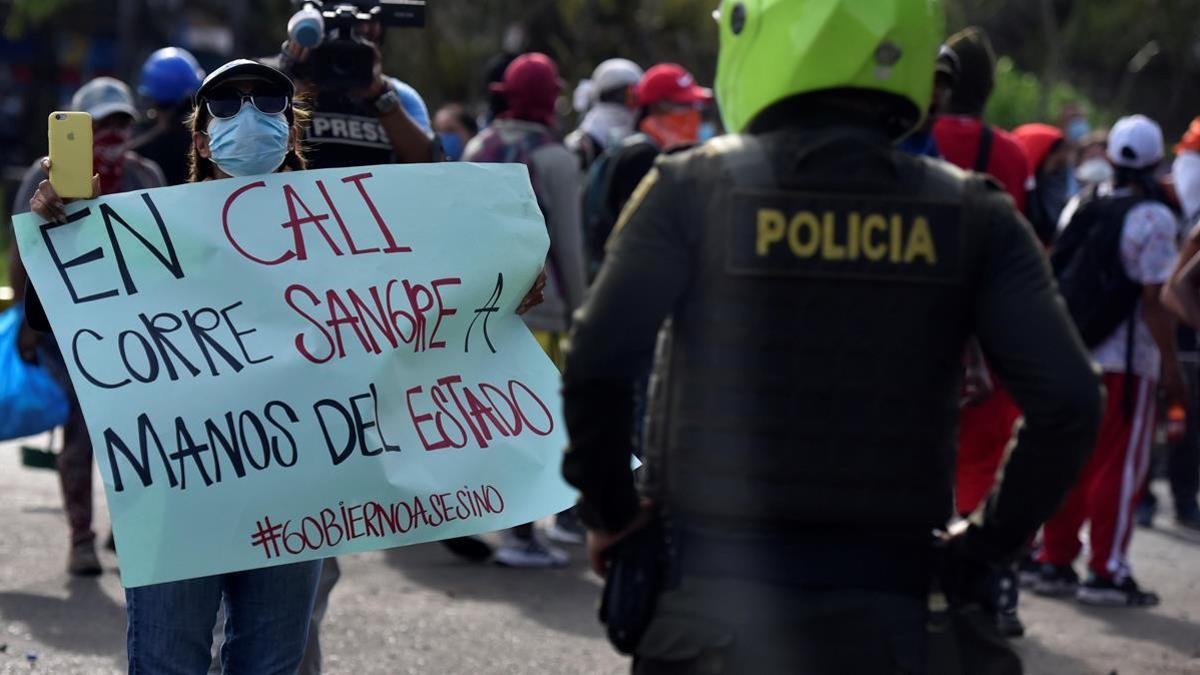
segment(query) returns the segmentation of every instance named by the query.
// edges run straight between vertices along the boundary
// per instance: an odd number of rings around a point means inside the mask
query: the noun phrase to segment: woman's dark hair
[[[288,151],[282,165],[293,171],[305,170],[307,164],[301,139],[303,130],[311,116],[305,105],[306,101],[301,97],[294,97],[286,113],[291,129],[291,135],[295,137],[295,143]],[[199,156],[194,141],[189,150],[188,160],[189,168],[188,183],[204,181],[215,177],[214,164],[211,160]],[[199,100],[183,122],[192,133],[207,133],[207,127],[210,120],[210,115],[203,100]]]
[[[1119,166],[1114,166],[1113,184],[1115,188],[1130,187],[1135,187],[1147,198],[1162,202],[1174,210],[1173,202],[1156,178],[1157,163],[1148,167],[1140,168],[1135,168]]]

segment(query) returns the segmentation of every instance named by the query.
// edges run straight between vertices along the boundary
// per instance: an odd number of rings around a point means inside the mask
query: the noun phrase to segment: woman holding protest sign
[[[309,620],[322,562],[317,560],[131,588],[126,590],[128,625],[127,642],[130,673],[201,674],[209,670],[213,626],[222,603],[225,611],[225,639],[220,658],[224,673],[291,674],[298,669],[308,636]],[[306,169],[299,131],[307,115],[295,104],[293,83],[280,71],[249,60],[236,60],[216,70],[201,84],[189,122],[193,137],[190,159],[189,183]],[[66,215],[65,204],[47,180],[42,182],[30,202],[31,211],[48,220],[63,220]],[[539,303],[546,276],[542,275],[519,305],[518,314]],[[31,287],[29,321],[36,327],[49,328]]]
[[[213,627],[222,601],[225,609],[225,642],[220,655],[224,673],[289,674],[296,672],[304,649],[321,562],[317,560],[127,589],[127,646],[130,673],[197,675],[209,671]],[[228,63],[207,77],[196,94],[196,106],[188,120],[193,133],[189,182],[305,169],[304,155],[298,140],[306,114],[295,105],[293,83],[280,71],[246,59]],[[50,220],[65,217],[64,203],[47,180],[42,182],[30,202],[31,211]],[[31,292],[30,324],[48,328],[35,294]]]

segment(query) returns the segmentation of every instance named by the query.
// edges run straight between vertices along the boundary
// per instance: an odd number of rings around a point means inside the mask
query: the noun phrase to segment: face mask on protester
[[[706,142],[716,136],[716,125],[712,122],[706,121],[701,124],[699,131],[698,140],[701,142]]]
[[[699,138],[702,117],[699,110],[684,110],[654,114],[645,118],[640,125],[640,129],[649,136],[664,149],[677,145],[695,143]]]
[[[446,159],[450,161],[457,161],[461,159],[463,152],[463,141],[459,134],[452,132],[439,132],[438,134]]]
[[[93,159],[95,172],[99,174],[102,194],[112,194],[120,191],[123,178],[124,166],[124,155],[131,137],[131,129],[127,127],[103,130],[95,134],[93,138]]]
[[[284,161],[288,149],[289,125],[284,113],[270,114],[262,113],[253,105],[243,105],[237,115],[229,119],[213,118],[208,127],[210,149],[212,161],[224,172],[235,177],[273,173]]]
[[[1082,162],[1076,170],[1075,175],[1080,183],[1089,184],[1097,184],[1111,179],[1114,173],[1111,165],[1106,159],[1095,157]]]
[[[604,147],[608,147],[622,140],[632,134],[635,121],[635,112],[620,104],[601,102],[591,108],[580,123],[580,128],[590,136],[600,142]]]

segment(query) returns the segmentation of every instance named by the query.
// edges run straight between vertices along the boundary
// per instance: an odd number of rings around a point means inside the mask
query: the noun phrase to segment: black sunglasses
[[[250,93],[244,94],[237,91],[219,91],[206,97],[206,106],[210,114],[215,118],[228,119],[237,115],[247,100],[263,114],[279,114],[284,112],[290,107],[290,97],[284,94],[262,93]]]

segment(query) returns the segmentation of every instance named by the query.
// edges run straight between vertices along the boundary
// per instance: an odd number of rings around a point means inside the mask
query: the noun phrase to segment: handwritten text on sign
[[[573,497],[557,473],[564,437],[558,412],[557,373],[514,311],[544,261],[549,239],[523,166],[441,164],[337,169],[216,181],[112,196],[69,205],[67,223],[45,223],[30,214],[14,219],[21,253],[44,304],[76,387],[107,488],[126,586],[134,586],[478,533],[520,524],[562,509]]]

